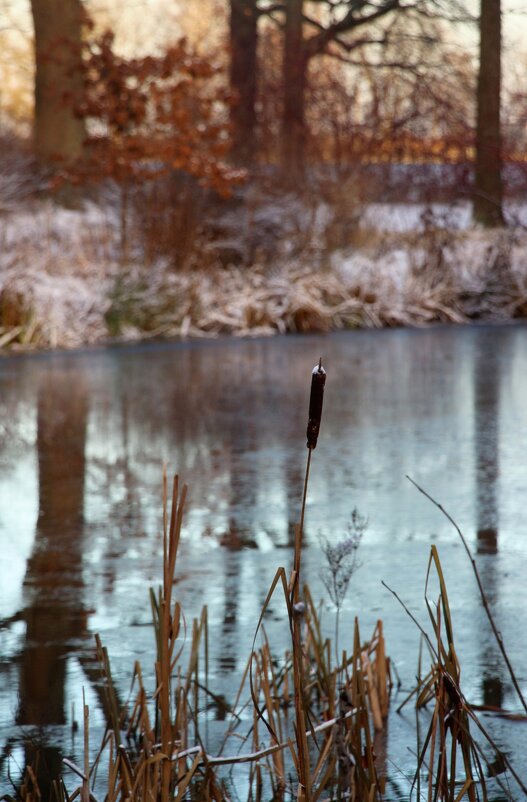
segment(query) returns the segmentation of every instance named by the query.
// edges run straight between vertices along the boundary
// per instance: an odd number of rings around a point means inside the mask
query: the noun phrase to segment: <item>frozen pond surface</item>
[[[109,651],[117,684],[125,698],[137,658],[151,679],[154,650],[148,590],[160,580],[161,483],[163,464],[190,485],[177,588],[188,622],[208,604],[211,646],[210,686],[232,701],[249,653],[262,602],[278,566],[291,567],[291,527],[298,518],[306,455],[305,434],[311,368],[322,354],[328,374],[321,434],[313,458],[305,529],[306,547],[303,568],[315,598],[328,597],[319,579],[321,560],[319,533],[334,541],[344,538],[354,506],[370,521],[360,549],[361,568],[353,578],[341,622],[341,640],[358,614],[363,636],[369,636],[377,619],[383,618],[388,649],[404,689],[411,689],[417,669],[419,632],[380,580],[396,590],[414,614],[425,622],[424,583],[431,542],[437,544],[448,586],[464,691],[471,702],[520,709],[480,602],[470,564],[451,525],[405,478],[408,473],[449,510],[467,536],[522,688],[527,692],[527,643],[524,620],[527,603],[527,327],[510,326],[342,333],[337,335],[143,346],[1,359],[0,364],[0,697],[1,793],[11,790],[8,772],[16,779],[28,745],[39,726],[53,760],[56,748],[80,761],[82,733],[72,734],[72,719],[81,719],[83,686],[92,711],[94,751],[103,728],[91,658],[94,633],[98,632]],[[391,798],[407,798],[405,779],[415,766],[415,717],[410,707],[404,715],[391,714],[386,745]],[[527,723],[485,717],[485,724],[527,780]],[[277,596],[266,628],[279,653],[287,643],[287,624]],[[334,611],[327,604],[324,615],[329,634],[333,629]],[[220,727],[210,715],[210,751]]]

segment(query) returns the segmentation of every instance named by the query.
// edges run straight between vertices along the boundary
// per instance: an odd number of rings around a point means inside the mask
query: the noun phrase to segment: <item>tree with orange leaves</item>
[[[87,49],[83,66],[84,83],[82,95],[76,105],[76,113],[86,121],[88,130],[84,159],[76,166],[79,177],[112,178],[120,183],[135,179],[150,179],[175,169],[184,171],[222,194],[228,193],[231,184],[242,176],[240,172],[232,170],[225,161],[230,144],[226,97],[218,77],[218,69],[205,59],[194,54],[183,39],[160,55],[137,58],[126,58],[115,53],[113,32],[107,31],[92,41]]]

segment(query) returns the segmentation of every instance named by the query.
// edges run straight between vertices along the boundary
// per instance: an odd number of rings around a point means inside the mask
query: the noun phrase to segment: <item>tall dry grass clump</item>
[[[89,766],[89,709],[84,705],[84,759],[82,767],[65,759],[66,768],[78,776],[81,784],[69,793],[63,780],[55,782],[53,798],[62,802],[72,799],[112,802],[153,800],[164,802],[186,798],[204,800],[230,800],[223,771],[244,763],[250,764],[250,789],[254,799],[283,799],[288,793],[316,802],[323,791],[346,794],[350,800],[381,799],[382,778],[376,768],[373,731],[382,729],[388,712],[388,699],[391,682],[380,621],[370,641],[362,644],[357,620],[351,650],[342,654],[342,663],[334,664],[331,640],[322,636],[322,624],[308,587],[299,590],[300,564],[298,549],[289,583],[283,569],[279,569],[262,610],[252,650],[229,719],[219,753],[210,755],[198,727],[199,694],[215,695],[208,687],[208,635],[207,608],[194,621],[185,646],[183,613],[173,591],[186,490],[175,477],[170,516],[167,511],[167,485],[164,481],[163,582],[158,591],[150,591],[156,640],[155,687],[153,693],[147,690],[141,665],[137,661],[133,671],[134,694],[130,704],[122,707],[112,674],[110,658],[98,635],[95,640],[104,691],[107,731],[95,762]],[[278,661],[264,632],[262,645],[255,644],[267,605],[278,583],[282,583],[291,634],[291,646]],[[252,727],[242,736],[238,731],[241,711],[247,706],[247,683],[253,703]],[[34,772],[29,767],[21,794],[25,802],[39,799]],[[245,748],[229,754],[228,745],[241,740]],[[105,773],[104,798],[96,792]]]
[[[320,361],[313,370],[307,434],[308,460],[292,570],[288,578],[284,568],[278,569],[262,609],[252,648],[218,754],[210,754],[199,728],[198,716],[203,695],[215,697],[208,685],[208,619],[206,607],[187,629],[181,606],[173,594],[187,488],[175,478],[170,499],[165,475],[163,487],[163,558],[161,587],[150,592],[156,647],[154,691],[149,691],[139,662],[133,668],[133,696],[129,705],[122,705],[112,674],[110,656],[98,635],[95,642],[104,691],[107,731],[94,764],[89,764],[89,709],[84,705],[84,759],[82,767],[66,760],[66,768],[76,774],[81,784],[71,793],[62,779],[54,782],[54,799],[98,800],[103,776],[105,802],[156,800],[160,802],[190,798],[202,800],[229,800],[224,771],[235,771],[237,764],[249,764],[249,791],[253,799],[282,798],[291,793],[307,802],[316,802],[323,792],[345,794],[350,800],[380,799],[382,780],[376,767],[372,732],[381,728],[387,715],[390,680],[381,623],[368,643],[361,643],[357,620],[351,647],[334,663],[332,642],[323,636],[320,618],[307,586],[301,586],[302,536],[311,457],[320,431],[325,372]],[[276,587],[281,585],[291,638],[290,647],[277,659],[261,623]],[[33,801],[38,793],[29,767],[21,795],[25,802]],[[240,713],[253,701],[252,725],[245,734],[239,733]],[[229,753],[234,738],[237,749]]]
[[[83,802],[179,802],[184,799],[206,802],[230,802],[229,775],[235,787],[237,766],[248,765],[244,778],[250,802],[296,798],[301,802],[332,800],[382,802],[389,774],[377,755],[378,735],[385,730],[392,684],[390,660],[387,656],[382,621],[378,621],[370,640],[362,641],[358,619],[354,621],[352,642],[341,650],[324,635],[321,618],[308,587],[301,582],[303,530],[310,466],[320,429],[326,375],[320,360],[313,370],[307,432],[308,453],[299,524],[296,528],[293,565],[289,577],[283,566],[277,570],[263,604],[248,659],[232,706],[223,705],[228,717],[222,742],[212,755],[198,724],[204,698],[219,700],[209,686],[209,640],[207,607],[187,627],[180,603],[174,595],[178,554],[187,489],[176,476],[169,494],[166,474],[163,482],[162,583],[150,593],[156,648],[153,689],[149,691],[141,664],[134,664],[131,702],[123,706],[113,678],[109,654],[97,635],[96,648],[103,687],[107,730],[95,761],[90,764],[89,708],[83,701],[84,757],[82,767],[64,759],[65,766],[77,776],[78,786],[70,793],[63,778],[54,781],[52,802],[67,802],[78,798]],[[431,709],[427,733],[418,750],[414,787],[419,800],[430,802],[489,802],[486,768],[490,766],[476,733],[488,743],[523,792],[527,793],[523,780],[493,742],[463,694],[446,585],[437,550],[432,546],[425,587],[426,605],[433,633],[431,638],[409,612],[420,629],[430,657],[430,669],[400,706],[415,698],[417,709]],[[337,614],[356,562],[355,553],[359,543],[356,537],[352,547],[326,552]],[[264,616],[277,589],[282,591],[291,645],[278,657],[265,633]],[[24,802],[41,800],[33,767],[28,767],[17,796]],[[437,579],[437,602],[427,600],[433,572]],[[241,733],[241,724],[252,704],[249,727]],[[356,518],[356,534],[359,541],[366,523]],[[507,799],[514,799],[505,783],[496,779]]]

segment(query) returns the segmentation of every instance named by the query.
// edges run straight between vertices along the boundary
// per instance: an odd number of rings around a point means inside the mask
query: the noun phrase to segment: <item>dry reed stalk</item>
[[[368,692],[367,692],[369,704],[372,716],[374,727],[376,731],[383,731],[383,721],[376,682],[374,680],[374,675],[371,663],[367,655],[363,652],[361,656],[363,669],[367,683]]]
[[[262,778],[261,765],[258,759],[251,764],[250,781],[250,788],[254,785],[256,790],[255,796],[258,801],[261,797],[262,787]],[[257,752],[260,751],[259,732],[259,715],[256,707],[253,708],[253,751]],[[259,693],[259,680],[257,680],[256,692]],[[258,678],[260,676],[259,672],[255,672]]]
[[[181,611],[177,602],[172,610],[172,588],[182,520],[182,513],[186,495],[186,486],[182,487],[181,497],[179,497],[179,479],[175,478],[173,486],[170,527],[167,520],[167,481],[165,472],[163,484],[164,514],[163,527],[163,587],[159,597],[159,632],[157,670],[159,684],[156,692],[161,718],[161,749],[165,757],[162,764],[161,791],[160,802],[168,802],[171,790],[171,761],[174,737],[171,712],[172,698],[172,660],[177,639],[179,635],[181,620]]]
[[[507,653],[503,639],[494,620],[483,586],[476,564],[464,535],[450,514],[431,496],[410,477],[406,476],[416,489],[421,493],[430,501],[432,502],[453,526],[459,536],[472,567],[475,576],[483,607],[485,611],[495,638],[506,664],[512,682],[522,706],[527,714],[527,701],[524,696]]]
[[[362,645],[356,620],[352,657],[343,652],[342,665],[331,666],[331,641],[323,638],[320,620],[307,585],[304,589],[305,602],[300,603],[300,585],[302,538],[311,454],[318,440],[325,374],[320,363],[314,368],[307,434],[308,456],[300,522],[296,530],[294,563],[289,584],[283,568],[278,570],[263,606],[255,635],[255,640],[276,585],[282,583],[294,648],[277,671],[264,630],[264,646],[257,651],[253,647],[232,712],[233,717],[217,756],[208,755],[200,739],[197,724],[200,682],[201,648],[204,644],[205,678],[208,674],[208,617],[206,607],[193,623],[187,669],[184,674],[180,661],[183,650],[175,645],[184,624],[181,607],[172,594],[186,490],[174,479],[170,520],[168,514],[168,494],[166,474],[163,479],[163,583],[157,594],[150,592],[157,651],[155,667],[156,687],[153,697],[155,720],[153,725],[140,665],[135,663],[132,686],[137,690],[131,713],[126,717],[127,737],[136,747],[129,751],[121,743],[121,727],[126,723],[113,682],[108,654],[97,635],[96,644],[103,677],[110,733],[100,748],[109,747],[107,802],[126,799],[130,802],[182,800],[188,793],[200,795],[199,800],[220,802],[225,797],[214,773],[217,767],[251,763],[251,785],[258,800],[263,792],[262,760],[266,764],[275,799],[284,797],[287,749],[298,775],[298,799],[304,802],[317,802],[324,789],[332,783],[336,763],[347,759],[347,776],[339,792],[351,791],[351,800],[378,800],[379,789],[369,725],[369,710],[373,710],[375,725],[382,715],[380,698],[387,707],[387,680],[389,676],[380,621],[370,642]],[[229,736],[233,734],[234,719],[248,673],[253,701],[253,752],[230,756],[221,754]],[[83,780],[79,791],[83,802],[88,802],[90,771],[88,763],[88,711],[85,705],[85,772],[70,764]],[[296,746],[287,734],[287,711],[282,719],[281,701],[286,712],[293,684],[295,715],[293,722]],[[271,746],[261,748],[259,736],[260,721],[264,723],[271,735]],[[337,687],[343,681],[340,716],[336,715]],[[194,720],[196,746],[189,746],[189,725]],[[311,771],[310,736],[318,753]],[[194,692],[194,712],[188,702]],[[322,714],[323,721],[316,726],[313,722]],[[350,699],[347,709],[342,703],[342,698]],[[305,619],[305,643],[301,638]]]
[[[102,644],[100,637],[97,633],[95,636],[96,648],[96,653],[104,683],[103,685],[107,719],[116,740],[116,745],[120,746],[120,729],[121,725],[117,695],[112,677],[111,668],[107,650]]]
[[[279,702],[280,698],[279,688],[271,654],[267,641],[261,651],[262,660],[261,669],[261,676],[262,688],[266,707],[269,713],[271,726],[276,733],[280,743],[284,740],[285,727],[281,719]],[[285,769],[282,751],[278,750],[272,754],[274,774],[277,779],[277,786],[281,794],[285,790]]]
[[[307,687],[311,705],[317,707],[322,705],[328,716],[337,715],[333,712],[337,695],[337,682],[343,690],[350,687],[355,671],[360,671],[364,680],[368,706],[374,716],[375,729],[379,731],[384,730],[384,722],[388,713],[389,698],[392,687],[389,658],[386,656],[382,622],[378,621],[370,640],[362,644],[360,651],[360,658],[355,665],[353,655],[348,658],[344,651],[342,662],[333,668],[331,664],[331,645],[328,639],[321,643],[321,625],[308,588],[305,586],[304,593],[307,603],[305,622],[307,634],[304,650],[313,675]],[[318,699],[312,700],[313,693],[318,694]]]
[[[268,642],[264,632],[265,642],[263,646],[255,657],[257,668],[255,689],[263,696],[263,706],[268,716],[268,726],[274,734],[271,738],[271,747],[263,750],[260,745],[258,723],[259,716],[256,707],[253,714],[253,750],[260,755],[255,761],[251,773],[251,781],[255,784],[256,799],[261,799],[263,784],[261,762],[265,760],[267,770],[273,793],[273,798],[280,799],[283,795],[285,788],[285,769],[283,751],[286,745],[281,745],[284,728],[280,713],[280,696]]]
[[[253,648],[233,709],[233,721],[248,672],[254,704],[252,736],[254,750],[249,754],[223,755],[223,748],[234,727],[231,721],[218,756],[209,756],[199,738],[197,727],[198,698],[196,694],[193,714],[188,697],[199,687],[200,649],[204,643],[206,676],[208,672],[207,609],[193,623],[187,673],[183,674],[176,642],[183,620],[180,605],[171,598],[186,487],[180,493],[178,479],[174,481],[170,522],[167,515],[167,486],[164,478],[163,585],[157,597],[151,594],[157,644],[155,707],[157,725],[152,728],[140,664],[134,666],[134,683],[138,684],[135,702],[127,722],[129,735],[134,735],[139,753],[128,752],[119,741],[123,721],[106,651],[97,636],[97,652],[102,670],[110,728],[107,802],[127,799],[131,802],[181,800],[190,793],[204,802],[221,802],[225,797],[214,772],[218,767],[250,762],[253,799],[261,800],[264,790],[262,763],[266,764],[275,799],[281,799],[285,790],[286,754],[289,749],[299,780],[297,799],[316,802],[333,781],[335,766],[339,767],[339,793],[353,802],[379,801],[384,781],[378,774],[369,720],[380,731],[387,713],[391,681],[389,660],[386,656],[382,622],[378,621],[370,642],[361,643],[358,622],[355,618],[352,656],[342,655],[342,664],[331,667],[331,643],[323,639],[320,620],[308,588],[304,587],[304,616],[298,615],[300,570],[301,527],[297,527],[294,567],[287,585],[284,568],[278,570],[261,612],[257,633],[276,584],[282,583],[293,637],[293,653],[286,654],[282,669],[276,670],[264,630],[264,645],[258,652]],[[462,694],[459,685],[460,668],[455,651],[453,629],[445,581],[436,548],[432,547],[426,578],[425,598],[436,646],[419,625],[432,659],[432,668],[422,680],[420,668],[418,686],[405,702],[416,695],[416,707],[434,703],[429,729],[419,753],[415,782],[420,790],[421,768],[428,767],[427,802],[475,802],[477,786],[485,802],[487,794],[479,747],[470,733],[469,724],[474,723],[494,746]],[[84,771],[67,762],[83,781],[76,794],[85,802],[94,798],[89,789],[90,769],[88,761],[89,715],[84,703]],[[295,694],[295,746],[287,736],[287,716],[282,720],[280,702],[289,703],[291,676]],[[35,774],[29,766],[22,798],[27,802],[38,798]],[[426,595],[433,568],[439,581],[439,601],[431,605]],[[260,721],[265,723],[271,735],[271,746],[261,748],[259,734]],[[188,746],[189,724],[194,719],[198,746]],[[308,740],[310,735],[319,750],[312,769]],[[455,783],[457,764],[461,764],[466,777],[461,788]],[[503,754],[504,763],[526,793],[526,788]],[[338,682],[341,686],[339,716],[334,716]],[[309,722],[320,714],[327,719],[316,726]],[[57,799],[63,799],[65,788],[56,786]],[[302,644],[301,620],[305,625],[305,640]],[[308,470],[302,499],[305,507]]]
[[[253,660],[253,656],[252,652],[247,661],[235,699],[230,711],[231,715],[231,719],[228,727],[224,735],[219,748],[219,755],[221,756],[229,738],[233,735],[235,727],[240,719],[236,711],[240,703],[240,701]]]
[[[390,589],[420,630],[432,656],[432,669],[424,680],[420,680],[413,694],[409,695],[403,704],[416,695],[416,710],[433,700],[434,709],[426,737],[418,753],[418,764],[413,784],[419,787],[421,769],[426,766],[428,771],[428,802],[459,802],[466,797],[471,802],[481,799],[487,802],[488,796],[482,761],[491,767],[481,747],[470,732],[470,723],[476,726],[523,792],[527,794],[527,788],[505,754],[500,751],[475,714],[460,689],[460,668],[455,649],[452,622],[444,577],[436,546],[432,546],[428,566],[425,588],[425,601],[437,644],[435,648],[428,635],[394,591]],[[430,604],[426,594],[433,568],[439,584],[439,599],[435,605]],[[459,792],[452,780],[456,775],[456,767],[460,756],[466,780]],[[509,791],[497,780],[507,798],[511,798]],[[442,635],[445,630],[446,642]]]
[[[364,652],[361,645],[358,619],[356,617],[354,632],[353,667],[350,685],[352,706],[357,709],[358,713],[351,732],[350,744],[355,758],[355,786],[361,795],[367,794],[370,799],[375,800],[379,799],[379,785],[376,771],[374,750],[370,729],[368,710],[371,705],[369,701],[368,685],[363,671],[362,656]]]
[[[199,687],[198,676],[200,669],[199,651],[201,642],[205,641],[205,671],[208,672],[207,609],[203,609],[200,620],[194,620],[188,667],[184,680],[179,662],[183,649],[175,649],[183,621],[179,603],[171,597],[186,494],[185,485],[180,492],[178,477],[174,479],[170,522],[168,518],[167,483],[165,474],[163,485],[163,584],[157,595],[151,591],[151,597],[157,652],[155,667],[156,689],[153,697],[155,706],[155,724],[152,728],[141,669],[138,663],[134,666],[133,684],[137,685],[135,701],[128,719],[127,737],[133,737],[138,747],[138,754],[128,754],[121,744],[120,735],[121,721],[107,653],[97,636],[97,649],[105,683],[111,731],[109,766],[108,800],[115,800],[123,795],[131,800],[153,799],[162,802],[183,797],[199,766],[205,761],[203,748],[198,748],[189,767],[185,753],[188,746],[188,729],[192,716],[189,705],[190,693]],[[205,764],[206,785],[210,790],[216,787]],[[156,731],[161,741],[156,743]],[[197,740],[197,721],[194,716]]]
[[[294,728],[296,741],[299,777],[298,802],[311,802],[310,758],[306,735],[306,702],[304,696],[302,643],[301,638],[301,618],[299,604],[299,593],[301,577],[301,561],[303,529],[312,450],[316,449],[321,420],[326,373],[322,366],[322,358],[313,369],[312,376],[307,431],[307,443],[308,453],[301,508],[300,523],[295,529],[294,560],[291,595],[293,615],[292,627],[293,631],[293,665],[295,720]]]
[[[301,640],[301,617],[293,613],[293,601],[298,591],[300,561],[297,557],[289,586],[283,568],[278,571],[261,613],[259,628],[267,605],[277,584],[282,582],[291,630],[297,624],[292,655],[286,654],[282,669],[276,670],[265,633],[263,647],[249,660],[234,706],[238,706],[247,673],[251,675],[251,689],[255,703],[253,721],[253,753],[238,755],[220,754],[234,726],[230,725],[218,756],[208,755],[197,731],[197,703],[193,714],[188,701],[193,689],[199,686],[200,644],[204,643],[206,675],[208,658],[207,609],[194,621],[187,670],[184,674],[180,663],[182,649],[176,650],[176,642],[183,620],[179,604],[171,598],[186,488],[180,493],[178,479],[174,481],[170,522],[167,513],[167,482],[164,478],[163,551],[163,585],[158,594],[150,592],[157,646],[156,688],[153,698],[156,724],[152,725],[140,664],[135,663],[132,684],[137,689],[130,715],[120,711],[107,651],[97,636],[97,651],[103,677],[110,731],[91,770],[91,776],[106,745],[109,752],[106,802],[131,802],[181,800],[188,794],[200,794],[199,800],[220,802],[225,798],[215,774],[217,767],[251,763],[251,783],[256,799],[262,798],[264,784],[262,761],[266,765],[275,799],[281,799],[285,791],[286,759],[288,750],[299,778],[298,798],[317,802],[325,788],[332,783],[336,763],[343,755],[352,756],[345,788],[353,788],[352,800],[379,799],[368,720],[374,686],[383,670],[377,669],[383,654],[382,626],[378,625],[370,642],[361,646],[356,622],[353,655],[348,659],[344,651],[342,666],[331,667],[331,642],[323,639],[319,617],[308,588],[304,587],[306,643]],[[84,771],[67,762],[83,781],[77,793],[96,802],[89,788],[90,770],[88,762],[88,711],[85,705],[85,748]],[[282,718],[280,700],[287,712],[291,678],[297,695],[294,722],[296,747],[287,735],[287,714]],[[338,716],[334,716],[338,679],[345,676],[345,686],[354,702]],[[272,735],[272,744],[261,749],[258,729],[263,720]],[[122,745],[120,731],[126,722],[127,738],[136,744],[131,751]],[[188,746],[189,724],[193,719],[196,729],[197,746]],[[312,771],[308,740],[311,736],[318,752]],[[309,722],[321,714],[325,720],[316,726]],[[297,548],[302,548],[298,527]],[[306,682],[307,670],[315,676]],[[263,709],[256,701],[261,694]]]
[[[327,718],[332,718],[336,715],[335,706],[337,673],[331,670],[331,647],[329,639],[323,637],[319,618],[308,586],[304,584],[303,593],[306,607],[305,624],[306,633],[305,640],[305,649],[309,657],[309,662],[316,667],[315,678],[310,680],[309,691],[313,691],[315,685],[319,696],[318,700],[319,704],[323,701],[327,708]]]
[[[295,613],[295,605],[298,605],[298,587],[300,575],[300,556],[301,546],[300,537],[297,533],[295,540],[295,576],[293,588],[293,609],[293,646],[292,651],[295,718],[294,728],[297,747],[298,772],[299,776],[298,802],[310,802],[311,797],[310,774],[310,763],[306,732],[306,719],[305,712],[306,708],[303,684],[303,661],[301,635],[301,623],[300,616]],[[297,532],[300,533],[300,527],[297,527]]]
[[[375,654],[375,663],[374,674],[376,678],[378,692],[382,719],[384,720],[388,717],[389,694],[392,686],[390,672],[389,659],[386,654],[382,620],[377,620],[377,646]]]
[[[147,701],[147,696],[143,681],[142,671],[140,663],[136,661],[134,667],[134,671],[132,679],[132,688],[137,681],[138,689],[136,699],[128,720],[127,737],[129,741],[133,739],[138,740],[137,733],[139,733],[139,738],[144,747],[148,748],[155,743],[155,736],[153,728],[151,724]]]
[[[323,746],[320,750],[317,762],[313,771],[313,780],[312,784],[314,789],[312,798],[313,802],[317,802],[320,796],[332,782],[335,770],[336,762],[335,746],[334,741],[335,723],[329,729]]]
[[[83,688],[83,723],[84,745],[84,776],[80,796],[81,802],[90,802],[90,772],[89,749],[89,709],[85,701],[85,694]]]

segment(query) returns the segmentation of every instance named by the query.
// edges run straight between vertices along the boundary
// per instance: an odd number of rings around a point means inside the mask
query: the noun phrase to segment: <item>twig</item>
[[[435,659],[438,660],[438,655],[427,633],[419,622],[399,596],[393,589],[388,586],[384,580],[381,580],[381,584],[394,596],[417,627],[425,639],[430,650]]]
[[[451,676],[449,681],[454,684],[458,695],[462,701],[467,714],[480,731],[490,745],[493,749],[496,755],[502,759],[523,792],[527,794],[527,789],[523,784],[519,776],[505,754],[499,748],[477,717],[457,684]],[[434,648],[428,635],[408,608],[395,591],[388,586],[382,579],[382,584],[390,591],[399,602],[407,614],[416,625],[423,636],[435,659],[439,659],[438,653]],[[397,710],[398,714],[402,708],[422,685],[419,685],[404,701]],[[490,765],[479,744],[475,740],[473,742],[489,767]],[[469,736],[468,729],[463,728],[464,732]],[[419,778],[419,766],[415,777]],[[429,762],[433,763],[433,759]]]
[[[174,761],[197,754],[202,753],[202,762],[211,765],[223,765],[253,762],[279,751],[286,749],[290,747],[290,741],[277,743],[258,751],[241,755],[221,756],[212,756],[205,753],[200,746],[194,746],[180,752],[175,753],[173,757]],[[356,711],[352,710],[342,715],[329,720],[322,723],[317,726],[306,731],[306,736],[312,736],[313,732],[317,734],[326,730],[338,723],[353,716]],[[65,759],[64,762],[72,768],[75,766]],[[157,743],[156,748],[162,745]]]
[[[494,635],[506,664],[513,684],[523,707],[527,714],[527,703],[522,693],[514,671],[506,651],[503,639],[494,621],[476,564],[463,533],[451,515],[426,491],[415,482],[408,474],[406,477],[417,489],[421,493],[438,508],[441,512],[454,527],[460,538],[471,563],[479,589],[482,602]]]

